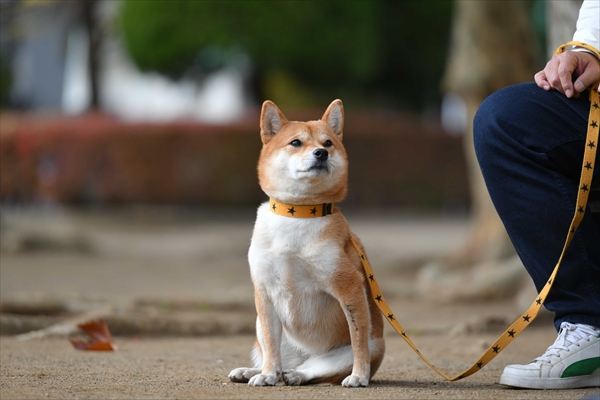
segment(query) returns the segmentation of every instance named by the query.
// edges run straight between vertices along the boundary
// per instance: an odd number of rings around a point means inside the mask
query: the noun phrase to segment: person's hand
[[[576,51],[568,51],[553,56],[542,71],[538,72],[534,77],[538,86],[548,91],[554,89],[564,94],[569,98],[573,97],[578,98],[581,93],[592,84],[598,85],[600,81],[600,60],[591,53]]]

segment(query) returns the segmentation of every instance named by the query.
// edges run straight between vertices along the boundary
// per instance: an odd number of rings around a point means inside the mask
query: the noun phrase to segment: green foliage
[[[451,15],[451,1],[383,1],[327,1],[232,1],[139,0],[124,2],[120,17],[120,24],[127,49],[141,70],[154,70],[177,78],[194,66],[209,70],[221,67],[235,51],[241,50],[249,54],[258,73],[264,77],[274,71],[286,71],[301,85],[329,96],[336,93],[353,93],[355,97],[383,98],[393,102],[421,106],[437,96],[439,80],[443,70]]]

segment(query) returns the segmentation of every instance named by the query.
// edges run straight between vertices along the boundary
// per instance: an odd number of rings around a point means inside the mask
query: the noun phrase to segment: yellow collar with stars
[[[292,205],[279,202],[271,198],[270,201],[270,208],[273,213],[283,216],[297,218],[312,218],[321,217],[332,214],[334,211],[334,203],[324,203],[316,205]]]

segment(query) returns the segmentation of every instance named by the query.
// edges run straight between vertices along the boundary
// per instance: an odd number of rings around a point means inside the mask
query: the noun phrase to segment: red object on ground
[[[87,341],[80,339],[70,339],[71,344],[77,349],[81,350],[100,351],[114,351],[118,349],[116,345],[113,341],[107,325],[103,320],[97,320],[82,324],[78,324],[78,327],[84,331],[89,337]]]

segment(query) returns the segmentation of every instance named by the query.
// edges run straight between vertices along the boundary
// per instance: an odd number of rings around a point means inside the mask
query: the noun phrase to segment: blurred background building
[[[249,62],[245,58],[232,67],[213,73],[201,80],[185,78],[176,81],[156,73],[145,73],[139,70],[128,55],[118,34],[117,21],[122,4],[117,1],[95,1],[3,1],[2,36],[3,69],[6,79],[3,89],[5,106],[26,110],[63,113],[67,115],[77,115],[92,109],[99,109],[129,121],[168,121],[179,118],[187,118],[214,123],[226,123],[239,119],[248,107],[244,85]]]

